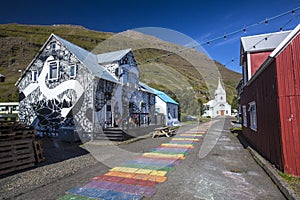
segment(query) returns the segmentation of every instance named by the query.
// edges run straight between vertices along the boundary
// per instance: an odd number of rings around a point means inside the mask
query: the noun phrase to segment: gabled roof
[[[109,63],[120,60],[127,54],[132,50],[130,49],[124,49],[126,50],[122,50],[111,52],[100,54],[97,55],[97,57],[98,63]]]
[[[165,102],[168,103],[170,103],[178,105],[179,104],[165,93],[161,91],[157,90],[153,88],[152,87],[153,92],[161,99]]]
[[[251,36],[243,37],[241,39],[242,49],[243,47],[244,52],[250,52],[269,51],[274,50],[289,34],[292,31],[281,31],[283,32],[279,32],[264,34]]]
[[[34,58],[24,71],[25,72],[28,71],[33,63],[37,58],[42,51],[46,46],[53,36],[55,38],[71,52],[79,61],[89,69],[91,73],[100,78],[113,82],[117,83],[118,81],[115,77],[110,74],[106,69],[98,64],[97,60],[97,56],[91,52],[88,51],[64,39],[52,33],[42,47],[39,52]],[[18,80],[15,85],[17,86],[18,85],[25,74],[24,72],[21,76]]]
[[[294,30],[288,32],[290,33],[282,40],[281,41],[272,52],[269,56],[264,62],[261,66],[255,73],[252,77],[247,83],[248,84],[252,83],[270,64],[276,58],[290,43],[300,32],[300,24],[298,24]]]
[[[156,94],[153,90],[154,89],[150,87],[146,84],[142,82],[139,82],[139,85],[141,89],[149,93]]]
[[[286,38],[282,41],[281,42],[276,48],[270,55],[270,57],[277,57],[290,42],[300,33],[300,23],[299,23],[294,30],[292,30]]]
[[[106,69],[99,65],[97,60],[97,56],[91,52],[88,51],[64,39],[54,34],[51,34],[60,42],[72,53],[97,77],[105,79],[109,81],[116,82],[117,82],[117,79],[110,74]]]
[[[139,85],[146,89],[148,91],[155,94],[161,99],[165,102],[168,103],[170,103],[178,105],[179,104],[165,93],[161,91],[155,89],[145,84],[146,83],[139,82]]]

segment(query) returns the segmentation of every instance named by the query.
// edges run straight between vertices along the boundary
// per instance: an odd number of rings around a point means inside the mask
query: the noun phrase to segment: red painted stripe
[[[99,175],[101,176],[94,177],[93,180],[104,181],[119,183],[127,184],[131,185],[135,185],[149,187],[153,187],[158,183],[154,181],[143,180],[130,178],[117,177],[115,176],[103,175]]]

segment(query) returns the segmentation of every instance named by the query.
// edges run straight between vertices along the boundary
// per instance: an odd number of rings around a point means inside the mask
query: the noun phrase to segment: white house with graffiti
[[[139,70],[132,52],[128,49],[96,55],[56,35],[52,34],[51,35],[38,53],[26,69],[16,84],[19,89],[19,122],[30,125],[34,125],[37,130],[46,131],[56,131],[62,127],[70,127],[75,126],[85,132],[92,132],[97,129],[107,127],[120,127],[124,122],[133,124],[137,126],[147,126],[154,122],[155,106],[155,93],[139,86]]]

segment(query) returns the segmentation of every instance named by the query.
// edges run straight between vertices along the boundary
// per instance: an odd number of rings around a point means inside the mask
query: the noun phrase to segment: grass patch
[[[296,193],[299,197],[300,195],[300,179],[289,174],[284,173],[280,172],[277,173],[291,186],[291,187]]]
[[[238,137],[241,133],[242,135],[242,127],[232,127],[231,126],[230,131],[235,137]]]

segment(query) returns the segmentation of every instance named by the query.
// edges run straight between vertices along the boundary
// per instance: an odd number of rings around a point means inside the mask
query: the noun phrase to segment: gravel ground
[[[81,170],[87,167],[95,165],[99,162],[92,156],[90,154],[78,157],[54,164],[52,164],[27,171],[7,177],[0,180],[0,199],[12,198],[18,195],[26,193],[32,190],[46,185],[68,176],[72,175]]]

